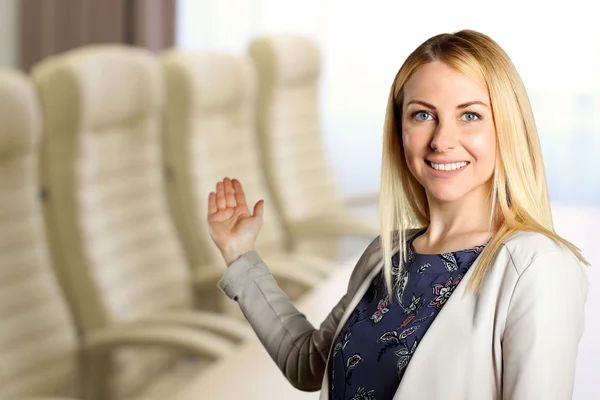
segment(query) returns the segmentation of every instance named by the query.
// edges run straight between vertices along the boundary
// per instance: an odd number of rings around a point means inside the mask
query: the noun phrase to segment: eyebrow
[[[481,101],[475,100],[477,101],[471,101],[460,104],[455,107],[458,109],[463,109],[476,104],[481,105],[487,108],[489,108],[489,106],[485,103]],[[429,108],[433,110],[437,110],[435,106],[429,103],[423,101],[417,100],[413,100],[409,102],[408,101],[407,106],[408,106],[412,104],[418,104]]]

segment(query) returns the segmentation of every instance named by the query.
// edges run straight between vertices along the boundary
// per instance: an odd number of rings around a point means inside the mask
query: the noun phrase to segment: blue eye
[[[475,121],[475,120],[479,119],[479,115],[475,113],[469,112],[463,114],[463,119],[469,122]]]
[[[422,121],[426,121],[430,119],[431,119],[431,114],[425,111],[419,111],[413,114],[414,119],[415,118]]]

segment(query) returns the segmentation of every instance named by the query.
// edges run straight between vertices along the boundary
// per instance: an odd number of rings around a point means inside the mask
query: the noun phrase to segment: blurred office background
[[[600,26],[588,0],[557,1],[515,0],[480,2],[461,0],[451,1],[403,2],[395,0],[381,0],[369,3],[355,0],[180,0],[130,1],[124,9],[120,1],[106,0],[0,0],[0,68],[16,68],[27,72],[32,65],[53,54],[94,43],[118,42],[146,48],[158,52],[174,47],[183,50],[214,50],[244,55],[250,42],[256,36],[288,33],[304,35],[317,42],[322,54],[322,66],[319,105],[324,145],[343,194],[349,196],[376,192],[379,187],[382,125],[389,87],[399,67],[410,51],[427,38],[437,33],[469,28],[489,34],[508,52],[520,73],[530,94],[544,153],[551,199],[555,210],[557,230],[580,247],[593,266],[589,271],[590,291],[587,313],[587,329],[581,345],[574,400],[594,400],[600,397],[594,374],[600,364],[600,305],[600,274],[595,270],[600,260],[594,247],[600,238],[597,228],[600,224],[600,53]],[[190,398],[194,392],[201,398],[202,387],[198,384],[177,398]],[[350,241],[347,245],[350,259],[362,249]],[[238,388],[253,388],[251,379],[241,377]],[[376,205],[359,210],[370,217],[376,215]],[[249,389],[245,389],[247,398],[263,398]],[[264,369],[275,375],[272,365],[265,364]],[[255,348],[247,354],[260,354]],[[253,365],[249,369],[264,368]]]
[[[438,33],[470,28],[490,34],[506,50],[518,69],[529,91],[545,152],[552,196],[555,201],[589,205],[600,204],[600,179],[593,179],[599,163],[587,149],[600,149],[600,45],[595,44],[600,31],[584,0],[569,2],[543,2],[536,0],[479,3],[462,0],[450,2],[434,1],[423,4],[387,0],[370,3],[336,0],[294,2],[270,0],[251,1],[227,0],[217,2],[180,0],[177,31],[177,45],[189,49],[201,48],[222,49],[241,53],[252,36],[274,32],[300,32],[317,38],[325,54],[322,103],[328,148],[346,193],[378,189],[381,126],[390,85],[399,67],[407,55],[426,38]]]

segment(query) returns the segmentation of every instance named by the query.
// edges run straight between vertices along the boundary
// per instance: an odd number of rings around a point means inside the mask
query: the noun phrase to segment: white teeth
[[[441,164],[431,163],[431,165],[434,169],[444,171],[451,171],[465,167],[468,163],[469,162],[458,162],[460,163],[455,163]]]

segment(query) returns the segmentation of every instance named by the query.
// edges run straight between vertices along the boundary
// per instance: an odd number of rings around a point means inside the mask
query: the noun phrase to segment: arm
[[[347,292],[333,309],[318,330],[291,303],[288,297],[279,287],[266,265],[254,250],[254,244],[261,226],[264,202],[261,200],[255,204],[253,214],[250,213],[243,190],[239,181],[227,178],[216,184],[216,192],[209,193],[208,219],[211,237],[221,252],[228,267],[219,284],[220,289],[230,298],[238,302],[240,308],[269,354],[292,385],[300,390],[319,390],[324,375],[327,356],[338,324],[346,308],[353,291],[350,284],[361,281],[361,276],[355,276],[358,271],[362,271],[372,263],[368,248],[359,261],[353,272]],[[378,237],[370,247],[379,243]]]
[[[504,364],[503,377],[503,398],[513,400],[545,399],[566,400],[572,398],[575,368],[579,342],[584,329],[585,307],[588,285],[583,266],[566,250],[548,252],[537,257],[518,278],[509,307],[502,347]]]
[[[268,268],[256,252],[248,252],[231,264],[218,285],[227,296],[236,301],[269,354],[292,385],[300,390],[311,391],[320,390],[327,360],[334,335],[343,314],[355,290],[355,286],[359,284],[364,274],[369,271],[370,257],[378,247],[378,238],[371,243],[358,261],[352,273],[346,294],[341,299],[317,329],[291,304],[288,298],[277,285]]]
[[[227,296],[238,302],[241,310],[269,354],[292,385],[300,390],[313,391],[320,389],[325,370],[326,361],[335,331],[347,304],[347,296],[343,297],[317,330],[292,304],[287,296],[278,286],[266,265],[255,251],[243,255],[230,266],[218,285]]]

